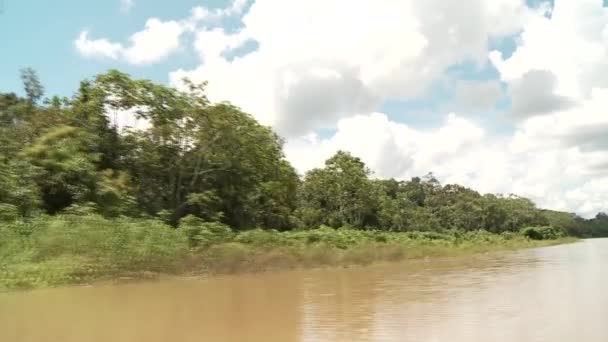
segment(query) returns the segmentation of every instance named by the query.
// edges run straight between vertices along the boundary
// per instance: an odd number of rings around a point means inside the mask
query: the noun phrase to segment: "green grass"
[[[217,223],[205,223],[192,218],[185,220],[180,228],[176,229],[155,220],[121,218],[112,220],[93,215],[66,215],[50,217],[43,216],[27,221],[17,221],[0,224],[0,289],[34,288],[83,283],[125,277],[140,278],[163,274],[217,274],[334,266],[365,265],[380,261],[394,261],[432,257],[443,257],[542,246],[573,241],[567,237],[548,240],[533,240],[521,234],[512,233],[499,235],[483,231],[465,232],[409,232],[405,233],[327,228],[281,232],[256,229],[235,234],[227,227]]]
[[[143,272],[174,273],[183,271],[183,261],[189,254],[186,235],[155,220],[139,220],[127,219],[107,220],[100,217],[92,216],[73,216],[39,217],[27,222],[14,222],[0,227],[0,288],[31,287],[43,287],[63,284],[87,282],[102,278],[108,278]]]
[[[550,240],[532,240],[521,235],[503,236],[480,231],[460,234],[412,233],[394,233],[340,229],[322,228],[310,231],[290,232],[278,232],[255,230],[239,234],[233,241],[217,244],[210,248],[198,252],[200,264],[205,272],[218,273],[256,272],[269,270],[334,266],[363,265],[381,261],[398,261],[411,259],[464,256],[473,254],[544,246],[575,241],[576,239],[563,237]]]

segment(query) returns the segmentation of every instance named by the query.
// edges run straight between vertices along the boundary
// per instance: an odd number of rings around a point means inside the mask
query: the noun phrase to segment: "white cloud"
[[[588,215],[598,210],[607,210],[608,204],[604,189],[608,181],[608,117],[605,112],[608,105],[608,17],[608,11],[603,5],[602,0],[556,0],[550,16],[539,16],[525,25],[514,53],[508,58],[504,58],[495,50],[489,56],[499,71],[502,79],[510,84],[514,112],[534,112],[546,115],[530,117],[519,123],[509,148],[514,153],[525,153],[539,160],[553,158],[554,163],[526,165],[530,173],[538,172],[554,164],[555,168],[551,178],[537,178],[535,184],[546,184],[550,182],[564,183],[556,186],[554,203],[561,203],[561,206]],[[544,75],[528,85],[521,86],[531,74],[539,74],[538,70],[543,70]],[[576,184],[573,188],[568,189],[568,184]]]
[[[76,48],[83,56],[88,57],[104,57],[114,59],[118,59],[122,51],[122,45],[115,43],[113,43],[106,39],[96,39],[92,40],[88,38],[88,31],[85,30],[81,32],[79,36],[74,43]]]
[[[512,106],[511,111],[514,116],[519,117],[526,117],[545,114],[555,112],[570,107],[574,105],[574,101],[563,95],[556,94],[555,91],[557,84],[557,79],[552,72],[544,70],[538,70],[534,69],[526,72],[520,78],[510,82],[510,91]]]
[[[479,144],[487,142],[484,130],[475,124],[455,114],[448,115],[442,126],[434,130],[428,131],[417,130],[404,124],[391,121],[384,113],[373,113],[341,119],[338,123],[336,134],[330,138],[320,139],[315,134],[287,140],[286,154],[300,172],[304,172],[314,167],[321,167],[324,161],[339,149],[347,150],[360,157],[376,172],[376,176],[385,177],[406,178],[433,172],[443,177],[465,177],[469,171],[479,165],[479,161],[474,163],[469,167],[459,168],[448,168],[446,163],[458,164],[467,159],[467,154],[479,152]],[[457,170],[462,168],[464,172]]]
[[[163,21],[157,18],[149,18],[141,31],[136,32],[129,37],[128,44],[113,42],[106,38],[94,39],[89,39],[87,30],[83,30],[74,42],[77,51],[86,57],[95,57],[117,59],[123,59],[131,64],[138,65],[156,63],[164,60],[172,54],[180,49],[181,38],[185,33],[196,31],[198,26],[209,27],[205,24],[212,22],[216,24],[223,19],[241,15],[251,0],[232,0],[230,7],[211,10],[201,6],[194,7],[191,11],[191,15],[183,20],[177,21],[173,20]],[[134,0],[121,0],[121,11],[128,12],[135,4]],[[200,36],[208,36],[213,35],[212,29],[205,30],[201,29],[197,34],[201,40]],[[229,43],[224,48],[231,47]],[[223,51],[215,51],[220,53]]]
[[[105,106],[105,111],[106,115],[110,121],[110,124],[118,128],[119,131],[130,130],[145,130],[151,127],[151,123],[146,119],[138,116],[136,112],[141,111],[145,109],[141,107],[135,107],[127,110],[117,109],[113,109],[109,106]]]
[[[196,48],[201,55],[202,66],[190,71],[180,70],[172,75],[174,82],[184,76],[210,81],[209,93],[211,100],[230,100],[290,137],[286,145],[286,154],[300,172],[319,165],[338,149],[348,150],[361,157],[379,176],[405,178],[432,171],[444,181],[464,184],[484,192],[517,193],[531,198],[544,207],[576,211],[587,216],[607,208],[608,198],[593,189],[607,186],[608,140],[604,138],[608,123],[602,116],[608,95],[598,88],[606,85],[608,74],[606,52],[608,31],[601,1],[557,0],[551,19],[546,4],[530,10],[523,1],[424,1],[295,2],[286,1],[279,4],[258,0],[243,19],[244,29],[234,34],[206,29],[199,33]],[[522,119],[512,137],[490,137],[484,129],[462,117],[450,114],[440,128],[424,132],[390,120],[381,113],[370,114],[383,99],[416,98],[451,65],[468,59],[483,64],[488,56],[508,86],[514,112]],[[502,93],[498,82],[456,82],[458,109],[479,109],[493,106]],[[487,53],[488,38],[518,35],[518,46],[512,57],[504,58],[497,52]],[[243,43],[247,38],[259,42],[260,50],[231,61],[222,58],[222,52]],[[313,133],[302,135],[316,127],[328,126],[336,121],[337,133],[330,138],[321,139]],[[350,11],[348,16],[341,15],[346,7]]]
[[[119,43],[112,42],[106,38],[98,39],[89,39],[88,31],[82,31],[78,38],[74,42],[77,51],[86,57],[92,57],[118,59],[123,59],[132,64],[138,65],[155,63],[165,59],[180,48],[180,38],[187,28],[182,23],[175,21],[168,21],[164,22],[156,18],[151,18],[147,20],[144,29],[133,34],[129,39],[129,45],[125,46]]]
[[[168,22],[150,19],[142,31],[133,35],[126,46],[103,39],[90,40],[85,30],[75,43],[83,55],[122,59],[137,64],[160,61],[179,49],[181,35],[194,34],[194,50],[200,55],[200,65],[192,70],[178,69],[170,75],[172,85],[180,86],[180,78],[187,76],[196,81],[209,80],[208,95],[212,101],[229,100],[287,137],[286,155],[301,172],[320,165],[338,149],[348,150],[359,156],[381,177],[409,178],[433,171],[442,181],[465,184],[483,192],[515,193],[532,198],[541,206],[563,210],[571,210],[589,216],[608,207],[608,116],[604,113],[608,105],[608,10],[602,6],[602,0],[556,0],[553,10],[545,3],[534,9],[528,7],[525,0],[416,1],[366,0],[254,1],[237,0],[225,9],[194,8],[185,20]],[[435,82],[446,79],[445,70],[458,63],[471,61],[482,67],[489,62],[498,70],[500,81],[456,81],[456,108],[459,114],[447,114],[440,127],[424,130],[393,121],[377,110],[385,100],[417,100]],[[469,119],[464,111],[491,108],[501,96],[507,96],[512,104],[511,113],[518,118],[512,134],[507,130],[499,137]],[[488,40],[516,36],[516,48],[511,56],[488,50]],[[227,58],[225,53],[242,47],[252,39],[258,43],[259,49],[242,56]],[[222,28],[223,19],[241,17],[243,28],[235,32]],[[335,127],[335,135],[322,139],[312,131],[320,127]]]
[[[209,95],[212,100],[230,100],[266,123],[272,124],[284,135],[295,136],[309,132],[314,128],[335,124],[336,120],[361,112],[374,110],[382,100],[415,98],[426,92],[429,85],[441,77],[446,67],[470,58],[485,63],[488,39],[516,33],[532,13],[523,0],[501,0],[493,1],[471,0],[462,2],[438,1],[389,1],[363,0],[354,2],[345,0],[325,1],[319,0],[303,1],[289,0],[283,1],[257,0],[243,16],[243,30],[230,34],[221,30],[199,27],[198,38],[196,48],[202,57],[202,64],[193,70],[178,70],[171,76],[175,85],[183,77],[209,81]],[[249,39],[257,41],[260,49],[245,56],[229,61],[222,57],[222,52]],[[193,15],[208,19],[210,11],[199,7]]]
[[[503,91],[500,82],[496,80],[482,81],[458,80],[455,85],[455,104],[459,110],[468,111],[477,111],[492,110],[503,95]]]
[[[603,0],[556,0],[550,17],[539,15],[525,24],[519,40],[520,42],[512,56],[506,59],[497,51],[490,52],[490,58],[499,71],[502,79],[508,82],[521,78],[525,73],[534,70],[547,70],[557,77],[556,94],[578,99],[589,95],[593,87],[608,87],[608,10],[603,6]]]
[[[233,0],[230,6],[223,8],[217,8],[213,10],[203,6],[197,6],[192,9],[192,14],[191,21],[198,22],[213,21],[228,17],[241,15],[247,6],[250,2],[250,0]]]
[[[605,114],[608,107],[608,89],[594,89],[590,98],[577,107],[540,117],[530,118],[522,123],[515,134],[511,148],[516,151],[533,151],[540,152],[547,148],[565,148],[576,147],[585,152],[608,151],[608,115]]]
[[[588,217],[608,207],[608,174],[596,174],[590,179],[590,161],[587,155],[575,147],[548,147],[540,153],[512,149],[509,139],[488,136],[484,129],[469,120],[454,114],[448,115],[441,126],[433,130],[423,131],[389,120],[385,114],[375,113],[342,119],[338,122],[336,135],[322,140],[314,134],[288,140],[285,148],[287,157],[301,173],[316,167],[322,167],[325,160],[338,150],[346,150],[361,158],[380,177],[393,177],[403,179],[432,172],[444,183],[454,183],[466,185],[484,193],[514,193],[531,198],[542,207],[563,210],[575,211]],[[608,163],[608,155],[604,155],[603,163]]]
[[[145,64],[157,62],[165,58],[178,49],[180,45],[180,38],[185,28],[179,23],[175,21],[169,21],[163,22],[155,18],[147,19],[144,30],[137,32],[130,37],[130,46],[124,50],[124,56],[131,64]]]

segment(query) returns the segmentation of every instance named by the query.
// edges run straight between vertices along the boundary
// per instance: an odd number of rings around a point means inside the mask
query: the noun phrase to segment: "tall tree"
[[[260,125],[249,115],[229,104],[210,104],[204,93],[205,84],[198,85],[187,82],[189,89],[182,91],[145,81],[131,79],[128,75],[115,71],[111,71],[97,77],[87,88],[87,94],[96,94],[98,106],[122,113],[132,113],[150,123],[146,130],[132,130],[123,132],[121,137],[124,154],[121,162],[132,177],[136,200],[146,212],[153,215],[161,213],[172,223],[189,214],[208,220],[221,220],[237,228],[242,228],[265,224],[273,228],[285,228],[290,225],[290,217],[295,205],[296,172],[284,159],[281,141],[271,129]]]
[[[27,97],[30,103],[35,103],[43,97],[44,93],[44,88],[40,81],[37,73],[33,68],[28,67],[21,70],[21,77]]]
[[[306,225],[310,226],[324,224],[335,227],[346,225],[362,228],[376,224],[377,218],[375,214],[377,203],[373,184],[369,179],[370,171],[360,159],[345,151],[338,151],[335,155],[326,161],[324,169],[314,169],[306,174],[301,189],[301,201],[300,216]]]

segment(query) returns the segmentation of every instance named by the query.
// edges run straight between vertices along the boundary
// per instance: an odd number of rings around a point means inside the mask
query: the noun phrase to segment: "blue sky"
[[[591,128],[608,130],[608,83],[608,37],[599,33],[608,31],[607,0],[406,0],[381,2],[377,0],[175,0],[170,2],[158,0],[55,1],[1,0],[0,39],[4,45],[0,59],[0,92],[22,92],[18,69],[29,66],[37,70],[49,95],[71,96],[81,80],[115,67],[134,76],[178,87],[181,77],[209,81],[208,94],[212,101],[231,101],[285,137],[286,156],[301,173],[319,165],[339,148],[361,157],[379,177],[407,178],[432,171],[444,182],[457,182],[485,192],[517,193],[531,198],[544,207],[574,211],[586,216],[608,209],[608,154],[603,136],[586,134]],[[126,11],[125,2],[133,4]]]
[[[4,0],[4,10],[0,17],[0,39],[4,45],[4,51],[0,65],[0,91],[11,91],[21,88],[19,78],[19,69],[28,66],[37,70],[49,94],[71,95],[77,87],[80,80],[112,68],[123,70],[137,77],[147,78],[166,83],[168,79],[168,73],[178,67],[190,67],[196,65],[197,59],[192,50],[184,50],[163,63],[134,67],[124,62],[83,59],[74,48],[73,41],[81,30],[87,29],[93,34],[102,35],[113,40],[122,41],[133,32],[140,30],[149,17],[160,17],[164,20],[183,18],[196,5],[202,1],[186,0],[174,1],[146,0],[145,5],[137,4],[127,12],[121,11],[121,4],[120,0],[94,1],[63,0],[47,1],[17,0]],[[224,6],[228,1],[212,0],[203,2],[210,7]]]

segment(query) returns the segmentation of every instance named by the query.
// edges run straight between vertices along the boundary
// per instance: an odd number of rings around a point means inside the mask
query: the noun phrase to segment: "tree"
[[[39,170],[34,180],[41,193],[43,207],[50,213],[55,213],[77,202],[83,202],[92,199],[97,179],[95,164],[98,156],[87,148],[88,142],[92,140],[90,135],[80,129],[70,126],[58,126],[36,139],[34,143],[24,149],[24,157],[32,165],[36,166]]]
[[[374,179],[362,160],[347,152],[339,151],[325,162],[324,167],[310,170],[301,180],[283,154],[283,140],[270,128],[261,125],[250,115],[228,103],[210,103],[205,94],[205,83],[195,84],[185,79],[184,91],[135,78],[114,69],[82,82],[72,98],[53,97],[40,101],[45,92],[35,71],[27,67],[21,73],[27,97],[20,97],[13,93],[0,94],[0,204],[4,213],[30,216],[41,210],[49,214],[94,212],[105,216],[158,217],[175,226],[186,216],[191,221],[228,225],[235,229],[245,229],[257,227],[284,230],[296,227],[343,226],[401,231],[486,230],[497,233],[519,231],[523,228],[551,225],[557,230],[580,236],[608,236],[608,215],[601,213],[589,221],[567,213],[540,210],[528,199],[512,195],[482,195],[472,189],[456,184],[442,185],[432,173],[408,180]],[[144,129],[121,128],[118,124],[122,115],[131,115],[148,122]]]
[[[8,161],[0,161],[0,204],[9,204],[15,207],[18,212],[23,216],[30,216],[39,206],[39,201],[40,195],[39,190],[33,180],[37,171],[35,167],[29,163],[23,160],[16,159]]]
[[[150,123],[150,127],[142,131],[127,131],[120,137],[123,154],[121,160],[133,180],[135,197],[141,208],[151,216],[161,212],[168,213],[167,219],[174,225],[184,216],[191,214],[206,220],[220,220],[236,228],[244,228],[263,224],[273,228],[287,228],[291,221],[290,217],[295,205],[295,189],[297,185],[297,174],[284,158],[281,141],[271,129],[260,125],[249,115],[229,104],[223,103],[211,105],[204,94],[204,84],[198,85],[186,82],[190,89],[184,92],[147,81],[132,80],[128,75],[115,71],[97,76],[96,81],[81,85],[81,102],[94,103],[93,108],[109,108],[114,111],[131,112]]]
[[[308,225],[324,224],[335,227],[346,225],[362,228],[376,224],[376,215],[377,205],[374,188],[368,177],[370,172],[361,160],[344,151],[339,151],[325,162],[325,168],[312,170],[306,174],[301,189],[300,208],[300,215],[303,221]]]
[[[21,77],[28,100],[32,104],[37,102],[44,94],[44,89],[35,70],[29,67],[21,70]]]

